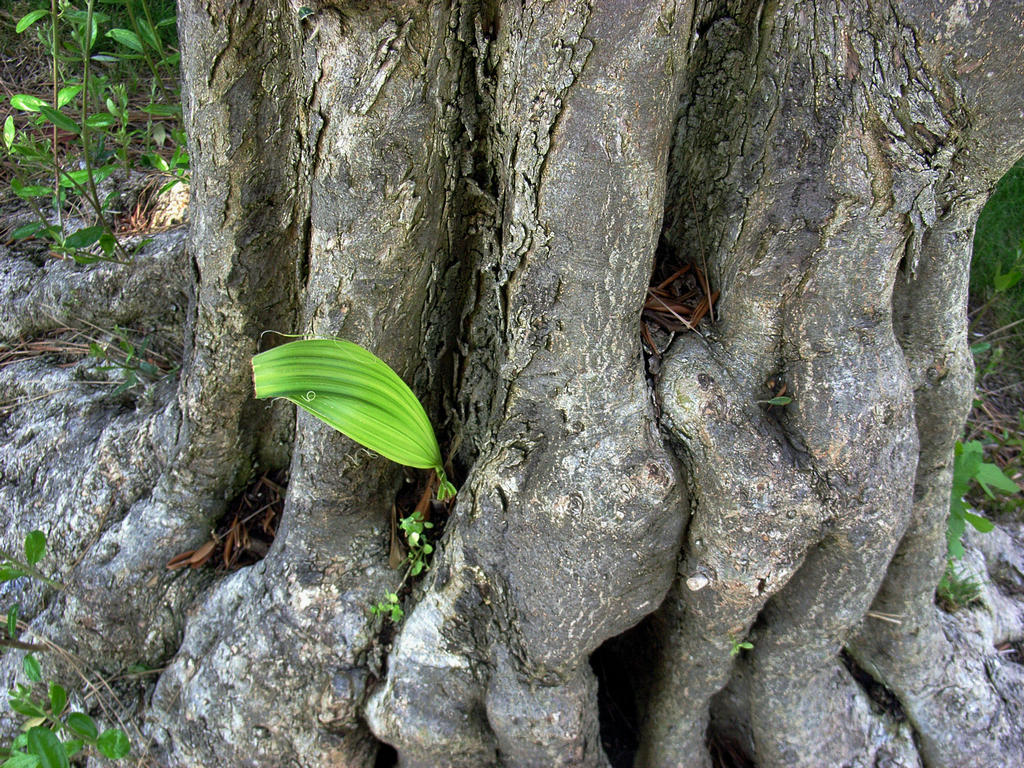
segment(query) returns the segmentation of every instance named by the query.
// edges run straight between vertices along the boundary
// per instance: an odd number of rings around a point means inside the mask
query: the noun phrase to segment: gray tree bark
[[[966,287],[974,222],[995,181],[1024,153],[1024,4],[1017,2],[810,0],[336,2],[179,0],[179,20],[193,183],[188,252],[151,296],[109,266],[78,269],[109,301],[74,305],[49,269],[6,257],[4,337],[53,329],[73,310],[106,323],[150,318],[181,330],[186,351],[180,377],[125,405],[70,385],[47,405],[45,442],[26,407],[6,415],[1,493],[13,511],[4,540],[46,522],[68,591],[21,596],[33,629],[108,677],[141,662],[160,673],[135,686],[141,753],[158,766],[373,766],[388,744],[402,766],[602,766],[629,758],[605,753],[592,656],[598,649],[632,681],[617,705],[634,712],[636,766],[711,766],[709,739],[724,741],[759,766],[1000,766],[1024,763],[1024,673],[992,643],[1024,640],[1024,610],[986,630],[937,609],[933,594],[944,567],[953,446],[971,401],[973,367],[966,341]],[[394,629],[368,610],[401,576],[388,565],[391,510],[403,471],[287,406],[253,401],[248,365],[266,329],[343,337],[366,346],[395,368],[425,402],[462,486],[427,576],[403,600],[408,617]],[[234,573],[165,569],[172,556],[202,544],[229,502],[256,473],[289,469],[284,518],[267,558]],[[656,262],[702,265],[720,297],[710,319],[645,362],[639,316]],[[36,483],[23,483],[32,443],[52,451],[63,440],[78,451],[35,467]],[[24,383],[38,361],[3,369],[5,396],[33,397]],[[770,407],[769,379],[785,383],[792,403]],[[901,709],[881,710],[866,690],[886,689]],[[60,308],[51,323],[38,321],[40,302]],[[57,390],[72,374],[40,370]],[[54,674],[72,674],[67,660],[53,659]]]

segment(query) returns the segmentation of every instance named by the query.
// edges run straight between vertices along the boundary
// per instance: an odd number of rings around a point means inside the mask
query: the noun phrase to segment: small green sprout
[[[730,657],[736,657],[744,650],[751,650],[755,647],[751,642],[738,640],[735,636],[730,636],[731,649],[730,650]]]
[[[305,339],[284,344],[257,355],[252,360],[256,398],[285,398],[367,448],[393,461],[410,467],[433,469],[439,478],[438,499],[443,501],[455,496],[456,490],[446,477],[438,443],[425,411],[411,390],[388,365],[364,348],[341,339]]]
[[[386,615],[392,622],[397,623],[401,621],[404,617],[404,612],[399,603],[399,598],[397,592],[385,592],[385,598],[371,607],[371,612],[375,615]]]

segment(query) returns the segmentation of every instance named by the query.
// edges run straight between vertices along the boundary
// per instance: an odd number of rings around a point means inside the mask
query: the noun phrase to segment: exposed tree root
[[[108,330],[116,325],[129,326],[158,320],[165,323],[175,315],[182,317],[186,309],[187,271],[184,253],[186,232],[182,229],[160,235],[129,264],[103,263],[81,266],[70,260],[48,259],[39,265],[0,246],[0,337],[7,339],[32,336],[64,326],[88,323]]]

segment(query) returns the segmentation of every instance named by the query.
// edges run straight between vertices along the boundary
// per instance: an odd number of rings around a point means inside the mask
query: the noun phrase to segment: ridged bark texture
[[[1016,76],[1018,54],[1004,52],[1021,30],[1006,30],[989,11],[961,18],[957,7],[929,3],[913,9],[844,2],[782,3],[714,4],[697,13],[706,35],[695,53],[672,160],[680,181],[664,240],[683,255],[700,238],[710,245],[709,266],[722,290],[718,324],[705,339],[688,334],[669,349],[660,388],[666,424],[684,452],[696,499],[677,587],[659,614],[664,641],[643,731],[640,763],[651,765],[710,765],[703,748],[710,699],[732,675],[729,645],[745,637],[753,644],[742,683],[748,708],[747,748],[761,766],[840,765],[895,759],[858,721],[836,653],[847,644],[859,664],[897,694],[919,739],[921,755],[928,765],[995,765],[1021,750],[1019,730],[1007,722],[998,694],[970,660],[953,660],[937,620],[932,594],[944,565],[952,445],[970,403],[972,367],[965,340],[966,278],[979,195],[1021,151],[998,119],[978,131],[967,115],[990,115],[1010,97],[999,84]],[[962,716],[965,688],[974,686],[977,710],[954,729],[948,724]],[[786,385],[791,405],[771,407],[768,381]],[[954,79],[982,56],[991,87],[975,75]]]

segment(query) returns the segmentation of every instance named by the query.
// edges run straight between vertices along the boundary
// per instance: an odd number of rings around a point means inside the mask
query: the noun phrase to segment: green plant
[[[407,559],[409,564],[408,575],[415,577],[428,568],[428,559],[434,549],[425,536],[426,530],[433,528],[433,523],[421,520],[419,516],[415,513],[401,519],[400,528],[404,534],[409,551]]]
[[[386,363],[358,345],[340,339],[305,339],[284,344],[254,356],[252,362],[256,398],[284,398],[376,453],[403,465],[434,470],[439,480],[438,499],[447,500],[457,493],[445,475],[439,445],[424,409],[410,389]]]
[[[114,192],[101,194],[98,186],[119,166],[130,168],[129,148],[143,136],[133,127],[127,86],[97,69],[103,64],[121,64],[126,72],[133,57],[146,60],[161,91],[169,91],[160,76],[161,69],[177,67],[177,53],[171,53],[160,29],[174,26],[174,13],[154,24],[147,0],[100,0],[110,9],[118,10],[130,20],[132,29],[114,26],[101,36],[101,27],[114,23],[111,16],[95,9],[96,0],[84,0],[84,8],[70,0],[51,0],[48,8],[39,8],[21,17],[15,28],[18,35],[35,28],[50,57],[53,89],[48,101],[34,94],[16,93],[9,100],[20,116],[9,115],[3,124],[2,142],[13,163],[10,189],[32,209],[34,220],[13,232],[14,240],[36,237],[46,241],[54,253],[85,263],[101,260],[129,261],[146,242],[138,243],[130,250],[116,237],[111,218]],[[171,185],[184,177],[187,160],[181,131],[173,128],[169,134],[176,145],[170,162],[155,149],[142,155],[145,163],[171,176]],[[73,203],[88,220],[86,225],[70,231],[63,209]],[[153,123],[151,117],[147,133],[155,147],[167,143],[168,134],[162,123]],[[144,111],[162,118],[180,115],[180,105],[169,106],[153,102]],[[106,40],[114,48],[107,50],[101,43]]]
[[[964,498],[970,489],[972,483],[976,483],[990,498],[995,499],[992,488],[1006,494],[1020,492],[1019,486],[1002,472],[995,464],[985,461],[984,448],[980,441],[957,442],[954,449],[954,464],[949,518],[947,528],[947,539],[949,555],[954,559],[960,559],[963,555],[962,538],[967,522],[980,532],[989,532],[994,528],[993,523],[985,518],[970,512]]]
[[[973,575],[962,567],[957,565],[955,560],[948,559],[943,576],[936,588],[936,596],[939,603],[947,612],[952,612],[970,605],[977,601],[981,594],[981,585]]]
[[[387,591],[383,600],[370,607],[374,615],[384,615],[396,623],[402,620],[404,613],[401,607],[398,593],[405,585],[410,578],[414,578],[429,569],[429,559],[434,550],[426,535],[427,530],[433,528],[433,524],[422,519],[417,511],[399,520],[399,527],[404,537],[408,551],[403,563],[407,567],[401,581],[395,592]]]
[[[399,623],[404,617],[404,612],[400,604],[400,599],[397,592],[387,591],[383,600],[371,606],[371,612],[375,615],[382,615],[387,617],[394,623]]]
[[[8,691],[8,704],[13,711],[25,718],[22,731],[9,746],[0,746],[0,768],[70,768],[70,759],[88,747],[110,759],[117,760],[127,756],[131,748],[129,740],[122,730],[115,728],[100,731],[92,718],[84,712],[68,710],[68,691],[57,683],[44,681],[40,663],[32,653],[27,653],[23,660],[22,668],[28,683],[18,683]],[[38,579],[58,589],[64,588],[59,583],[42,575],[35,566],[45,555],[46,539],[42,531],[31,531],[25,539],[23,560],[0,551],[0,582],[26,577]],[[44,646],[21,642],[18,636],[18,605],[8,608],[6,619],[6,637],[2,645],[28,651],[45,650]],[[41,686],[46,693],[36,693]]]
[[[997,327],[1004,327],[1024,317],[1024,285],[1021,281],[1024,276],[1024,217],[1020,214],[1024,203],[1024,159],[1009,170],[999,182],[979,218],[975,232],[970,284],[973,305],[978,308],[971,313],[976,320],[987,314],[991,316],[989,321]]]
[[[0,583],[25,577],[35,578],[57,589],[63,589],[63,585],[45,576],[35,567],[45,554],[46,543],[45,536],[41,531],[36,530],[30,532],[25,539],[23,547],[23,559],[9,554],[0,548]]]
[[[162,368],[148,356],[149,336],[144,337],[138,348],[133,344],[127,331],[117,326],[113,327],[114,342],[104,344],[90,340],[89,347],[89,355],[108,364],[99,367],[105,371],[120,371],[122,380],[111,394],[116,396],[134,387],[143,380],[157,380],[175,369]]]
[[[368,351],[348,341],[333,339],[308,339],[287,343],[254,356],[252,363],[256,398],[285,398],[372,451],[406,466],[433,469],[438,479],[437,498],[442,501],[455,497],[456,491],[445,475],[439,445],[424,409],[410,389],[388,365]],[[408,551],[403,563],[406,569],[399,586],[370,608],[373,614],[386,616],[397,624],[404,616],[398,593],[406,583],[426,570],[433,547],[426,534],[433,526],[418,510],[399,522]]]
[[[743,641],[732,635],[730,635],[730,641],[731,645],[730,654],[731,657],[736,657],[744,650],[751,650],[755,647],[751,642],[743,640]]]

